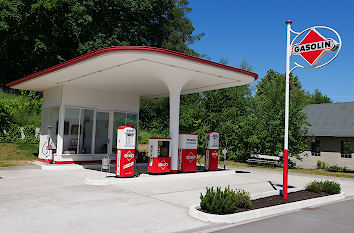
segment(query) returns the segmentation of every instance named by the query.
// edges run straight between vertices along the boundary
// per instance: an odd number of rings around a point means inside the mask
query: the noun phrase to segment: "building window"
[[[346,141],[341,141],[341,157],[344,158],[352,158],[352,142]]]
[[[314,156],[320,156],[320,142],[319,140],[315,140],[315,141],[311,143],[311,155]]]
[[[64,154],[78,154],[78,146],[79,136],[82,133],[78,131],[82,131],[81,127],[80,126],[80,109],[78,108],[70,108],[66,107],[65,109],[64,118],[65,118],[64,122],[64,129],[63,144]]]
[[[98,112],[97,110],[96,115],[96,122],[95,141],[95,153],[98,154],[105,154],[107,153],[108,139],[109,116],[109,112]]]
[[[59,119],[59,107],[52,107],[50,108],[43,108],[42,115],[41,129],[40,133],[41,141],[40,150],[40,154],[46,155],[48,152],[47,147],[51,146],[53,150],[53,153],[56,154],[57,144],[58,125]]]

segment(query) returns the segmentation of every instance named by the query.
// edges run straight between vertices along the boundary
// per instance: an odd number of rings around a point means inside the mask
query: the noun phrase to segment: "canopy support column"
[[[169,98],[170,104],[170,127],[171,149],[171,172],[173,173],[177,173],[178,171],[178,150],[179,128],[179,118],[180,102],[180,98],[181,88],[177,88],[173,89],[170,88],[170,100]]]

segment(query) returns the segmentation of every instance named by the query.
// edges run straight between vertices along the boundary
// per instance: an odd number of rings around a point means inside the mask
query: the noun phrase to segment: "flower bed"
[[[201,205],[194,205],[190,207],[189,214],[193,217],[203,221],[217,222],[234,223],[251,220],[276,214],[297,210],[327,203],[342,199],[344,198],[344,195],[339,193],[340,191],[340,186],[338,183],[329,181],[314,181],[307,186],[305,190],[288,193],[288,197],[285,201],[281,195],[272,195],[250,201],[251,205],[243,206],[238,203],[240,193],[243,198],[241,200],[245,200],[244,195],[248,193],[242,190],[234,191],[227,188],[223,192],[220,188],[215,190],[208,188],[208,193],[204,195],[201,195]],[[215,207],[216,203],[220,203],[222,204],[220,208]],[[234,211],[230,211],[230,206],[226,206],[231,203]],[[316,192],[313,192],[313,187],[316,187]],[[223,212],[224,209],[229,212]],[[216,214],[211,213],[213,210]],[[206,205],[209,208],[205,208]]]

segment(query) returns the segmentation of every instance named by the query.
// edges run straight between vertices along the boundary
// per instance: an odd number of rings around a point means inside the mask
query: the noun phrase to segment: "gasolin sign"
[[[303,39],[301,42],[292,46],[292,54],[296,55],[300,55],[302,57],[312,66],[317,66],[321,61],[327,54],[328,52],[332,52],[337,50],[338,46],[338,41],[337,43],[334,39],[328,38],[328,39],[323,36],[315,29],[311,29]]]

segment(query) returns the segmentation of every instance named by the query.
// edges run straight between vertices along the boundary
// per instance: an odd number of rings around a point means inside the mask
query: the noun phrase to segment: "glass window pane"
[[[137,114],[133,113],[127,113],[126,124],[128,126],[135,127],[136,129],[137,125]]]
[[[74,108],[65,108],[64,123],[63,147],[63,153],[66,154],[77,154],[78,152],[78,138],[79,130],[82,130],[79,125],[80,109]]]
[[[41,140],[44,140],[49,142],[49,137],[50,139],[50,146],[52,146],[54,155],[56,153],[57,143],[58,126],[59,112],[59,108],[57,107],[54,107],[50,108],[44,108],[42,112],[41,133]]]
[[[83,109],[81,109],[80,123],[80,127],[79,148],[79,154],[92,154],[92,139],[93,121],[93,114],[94,114],[93,110]]]
[[[96,125],[95,144],[95,153],[100,154],[105,154],[107,153],[108,137],[109,114],[110,113],[104,112],[97,112],[96,115]]]
[[[341,144],[341,154],[348,155],[352,153],[352,143],[348,141],[342,141]]]
[[[117,145],[117,128],[120,126],[125,126],[126,117],[126,113],[116,112],[114,113],[113,128],[113,133],[112,140],[113,138],[112,145],[112,153],[116,153]]]
[[[49,108],[49,120],[50,132],[49,132],[53,149],[56,149],[57,147],[57,139],[58,131],[59,113],[59,108],[57,107],[53,108]]]

